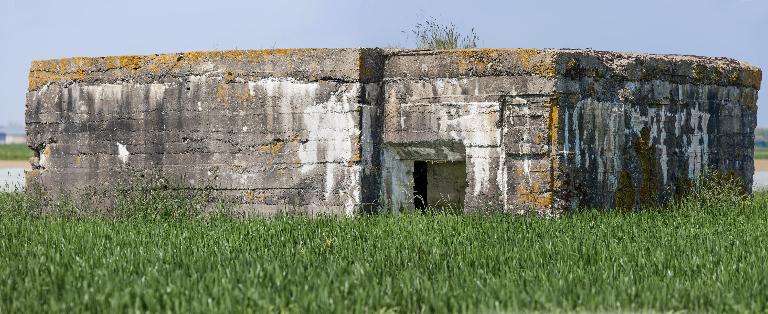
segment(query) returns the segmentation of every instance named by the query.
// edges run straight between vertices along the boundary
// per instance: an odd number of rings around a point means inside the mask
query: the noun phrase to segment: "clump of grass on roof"
[[[425,21],[415,25],[411,32],[416,38],[416,47],[422,49],[469,49],[478,47],[479,37],[475,32],[473,27],[468,33],[464,34],[457,29],[454,23],[444,24],[440,23],[435,17],[428,17]]]

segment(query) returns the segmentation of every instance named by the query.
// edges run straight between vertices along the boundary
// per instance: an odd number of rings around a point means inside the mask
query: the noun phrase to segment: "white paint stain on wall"
[[[665,96],[675,87],[684,95],[693,95],[692,86],[682,86],[674,87],[663,84],[655,83],[653,91],[660,103],[645,107],[643,112],[640,105],[630,106],[620,102],[602,102],[590,98],[579,101],[573,108],[563,110],[565,119],[564,150],[575,154],[574,159],[577,166],[595,169],[600,175],[599,179],[604,182],[608,182],[610,188],[615,190],[619,172],[625,169],[622,163],[627,138],[638,139],[644,126],[649,128],[650,140],[655,150],[662,183],[668,185],[671,168],[671,154],[677,150],[684,154],[676,158],[684,158],[688,166],[687,177],[696,180],[706,172],[709,161],[709,142],[708,127],[710,115],[706,110],[708,86],[695,87],[701,89],[695,94],[702,95],[700,99],[689,99],[689,104],[683,106],[662,103],[669,100]],[[666,147],[669,136],[674,136],[682,147],[678,148]],[[588,147],[582,147],[582,141],[585,136],[591,136],[592,144]],[[628,82],[626,89],[638,88],[636,83]],[[669,106],[677,106],[677,112],[672,113]],[[579,130],[580,123],[588,130]],[[584,156],[585,150],[589,150],[590,156]],[[597,164],[590,165],[591,160]]]
[[[532,185],[532,179],[530,169],[531,163],[530,159],[526,158],[525,157],[522,164],[524,176],[526,177],[529,186]]]
[[[143,103],[142,106],[147,106],[147,108],[132,108],[132,111],[138,112],[155,109],[163,102],[165,91],[172,85],[169,83],[157,83],[141,85],[123,84],[113,84],[83,85],[76,83],[69,87],[73,89],[73,97],[72,101],[79,106],[81,111],[88,109],[80,96],[81,93],[92,101],[94,112],[109,115],[125,110],[123,96],[140,89],[147,96],[149,103]],[[130,114],[131,112],[125,112]]]
[[[123,91],[123,84],[104,84],[102,85],[88,85],[82,86],[81,90],[91,99],[93,100],[94,109],[96,112],[100,112],[104,114],[113,114],[119,109],[122,91]]]
[[[119,143],[116,143],[118,151],[118,157],[122,162],[123,164],[127,163],[128,159],[130,155],[129,151],[127,149],[126,145],[124,145],[118,142]]]
[[[410,212],[414,209],[413,200],[413,160],[401,160],[397,154],[388,147],[382,148],[382,189],[381,194],[385,202],[389,201],[391,204],[384,204],[395,210],[399,210],[403,209]]]
[[[491,164],[494,155],[499,156],[504,154],[500,141],[502,129],[496,126],[500,106],[498,102],[468,102],[457,104],[462,108],[466,108],[467,111],[452,120],[450,115],[446,112],[446,107],[434,104],[433,109],[438,112],[438,116],[445,117],[440,120],[439,132],[448,132],[456,141],[461,141],[466,148],[467,156],[467,161],[473,173],[471,185],[474,196],[490,190]],[[498,167],[503,169],[503,163]]]
[[[332,201],[338,193],[347,215],[352,215],[356,206],[361,200],[360,174],[361,170],[358,165],[347,164],[355,158],[359,158],[357,143],[362,132],[356,122],[359,117],[357,113],[360,108],[358,97],[361,89],[359,83],[340,85],[339,90],[331,94],[326,102],[316,102],[301,109],[297,105],[308,99],[316,101],[319,82],[300,82],[290,79],[276,79],[270,78],[248,83],[250,95],[257,95],[257,89],[262,89],[268,97],[274,97],[277,104],[277,109],[283,119],[290,119],[291,113],[297,110],[303,110],[303,127],[307,132],[307,138],[300,143],[297,154],[300,162],[300,173],[310,176],[318,166],[324,166],[324,195],[326,200]],[[283,127],[291,125],[292,121],[281,121]]]
[[[689,114],[690,127],[694,130],[693,134],[687,135],[687,150],[686,154],[688,158],[689,171],[688,172],[689,178],[697,179],[707,171],[706,166],[709,160],[709,138],[707,130],[710,114],[700,110],[700,106],[697,101],[695,108],[690,109]]]

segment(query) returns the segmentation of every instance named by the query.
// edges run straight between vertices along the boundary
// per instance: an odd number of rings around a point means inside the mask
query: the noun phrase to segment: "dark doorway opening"
[[[427,202],[430,208],[442,212],[463,212],[465,195],[468,184],[467,179],[466,165],[465,161],[430,161],[428,166],[427,179],[429,183],[427,191]]]
[[[426,161],[420,161],[416,160],[418,161],[414,161],[413,182],[414,182],[413,191],[414,198],[413,201],[415,209],[418,210],[423,211],[427,208],[428,204],[427,200],[428,200],[427,190],[428,182],[428,165]]]

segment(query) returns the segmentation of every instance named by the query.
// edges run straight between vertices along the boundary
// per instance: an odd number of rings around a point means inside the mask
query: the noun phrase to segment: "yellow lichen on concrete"
[[[180,66],[184,64],[184,61],[180,54],[160,54],[162,55],[157,55],[146,65],[151,73],[158,74],[164,71],[170,71],[176,69]]]
[[[130,71],[132,73],[141,68],[145,62],[145,57],[139,56],[121,56],[117,58],[119,64],[119,68],[121,68]]]
[[[180,54],[165,54],[97,57],[93,58],[83,57],[67,58],[51,60],[33,61],[30,70],[28,82],[28,90],[33,91],[52,81],[84,81],[90,73],[114,70],[123,70],[133,75],[146,66],[149,73],[158,74],[175,69],[188,62],[206,61],[210,62],[221,61],[248,61],[255,62],[293,55],[302,55],[316,51],[321,49],[268,49],[266,50],[239,50],[192,52]]]
[[[746,68],[745,73],[744,85],[755,87],[759,86],[761,84],[762,76],[762,71],[759,69],[747,69]]]
[[[556,69],[553,60],[544,56],[547,51],[539,49],[455,49],[442,52],[458,56],[458,70],[461,72],[483,72],[491,69],[493,63],[503,63],[505,55],[511,55],[513,59],[517,62],[522,69],[541,76],[553,79],[556,75]]]
[[[549,138],[550,136],[548,131],[546,132],[541,131],[543,132],[535,132],[532,136],[531,142],[536,145],[540,145],[544,144],[545,145],[549,145]]]
[[[693,66],[692,75],[693,79],[697,80],[701,80],[705,77],[706,73],[706,66],[700,64],[696,64]]]
[[[51,81],[58,80],[81,80],[85,78],[89,68],[92,66],[93,62],[92,58],[71,58],[67,59],[38,61],[33,61],[28,79],[28,91],[36,90]]]
[[[234,50],[188,52],[183,54],[183,58],[190,62],[209,61],[264,61],[272,58],[289,56],[294,55],[302,55],[320,50],[322,49],[266,49],[262,50]]]
[[[455,50],[447,50],[448,53],[459,55],[458,64],[458,71],[463,72],[471,71],[478,72],[486,71],[491,60],[498,57],[498,53],[497,49],[459,49]]]
[[[348,162],[348,165],[352,165],[355,163],[359,162],[362,158],[361,159],[361,154],[358,152],[353,154]]]
[[[557,149],[558,144],[559,120],[559,99],[556,95],[555,97],[550,97],[549,101],[550,107],[548,123],[549,143],[553,149],[553,151]]]
[[[369,68],[365,62],[365,57],[362,52],[361,50],[358,54],[357,65],[358,70],[359,68],[359,79],[362,80],[366,80],[370,79],[373,75],[373,71]]]
[[[481,72],[487,70],[494,60],[498,60],[500,53],[500,49],[459,49],[455,50],[448,50],[448,52],[455,54],[459,56],[458,63],[459,67],[459,71],[464,72],[468,70],[472,70],[476,72]]]
[[[284,145],[284,143],[282,142],[277,142],[273,144],[271,148],[271,153],[273,157],[277,155],[280,150]]]
[[[748,91],[744,91],[741,96],[741,103],[746,106],[749,110],[753,112],[757,112],[758,107],[757,106],[757,101],[756,94],[752,93]]]
[[[225,95],[226,95],[229,88],[229,85],[223,82],[217,86],[216,89],[216,97],[220,100],[225,100]]]
[[[251,202],[255,200],[256,196],[254,191],[246,191],[243,193],[243,197],[246,202]]]
[[[517,56],[517,60],[521,63],[524,68],[530,70],[531,72],[547,78],[554,78],[556,75],[556,70],[554,62],[546,59],[542,60],[537,60],[537,57],[545,53],[541,50],[537,49],[516,49],[514,51]]]
[[[712,71],[711,72],[711,80],[714,82],[720,82],[723,76],[723,71],[718,67],[714,67]]]
[[[30,75],[28,82],[28,90],[31,91],[36,90],[48,83],[52,81],[59,80],[68,80],[79,81],[85,78],[84,74],[78,73],[74,74],[51,74],[41,75],[43,74]]]
[[[50,144],[44,147],[46,148],[43,151],[42,155],[47,158],[50,158],[52,153],[51,145]]]
[[[30,69],[28,91],[36,90],[42,86],[52,81],[82,81],[86,79],[90,73],[119,69],[124,69],[132,73],[139,69],[146,63],[148,58],[155,58],[158,56],[154,55],[152,56],[128,56],[91,58],[81,57],[68,58],[53,60],[33,61]]]
[[[541,185],[537,182],[533,182],[530,187],[530,192],[533,193],[540,193],[541,191]]]
[[[269,144],[259,146],[259,151],[262,153],[270,153],[273,157],[277,156],[277,155],[284,146],[285,145],[283,141],[275,141]]]
[[[550,98],[549,101],[550,106],[548,124],[550,152],[550,188],[553,192],[559,190],[562,184],[559,179],[559,176],[556,176],[555,172],[558,167],[559,150],[558,137],[560,124],[559,109],[560,104],[558,95]],[[549,205],[553,205],[553,200],[551,197]]]
[[[517,59],[524,67],[529,68],[531,67],[532,59],[539,54],[540,51],[536,49],[532,49],[529,48],[525,49],[518,49],[514,51],[514,52],[517,57]]]
[[[731,71],[729,75],[728,76],[728,84],[734,85],[734,84],[738,83],[739,77],[739,71],[734,69],[728,69]]]
[[[547,192],[543,193],[539,192],[541,187],[535,187],[536,191],[534,191],[534,187],[526,187],[524,183],[517,185],[515,190],[516,194],[516,199],[525,205],[529,205],[536,208],[541,209],[546,209],[550,207],[553,203],[553,196],[551,192]]]

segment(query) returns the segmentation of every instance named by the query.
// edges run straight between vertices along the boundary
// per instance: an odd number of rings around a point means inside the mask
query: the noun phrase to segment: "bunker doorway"
[[[433,161],[415,160],[413,164],[413,202],[415,210],[423,212],[434,210],[444,212],[459,212],[463,210],[466,190],[468,185],[467,180],[466,161]]]
[[[428,171],[428,165],[426,161],[416,160],[418,161],[414,161],[413,179],[414,183],[413,191],[414,197],[413,201],[415,209],[422,212],[426,211],[429,204],[428,201],[428,184],[429,184],[427,175]]]

